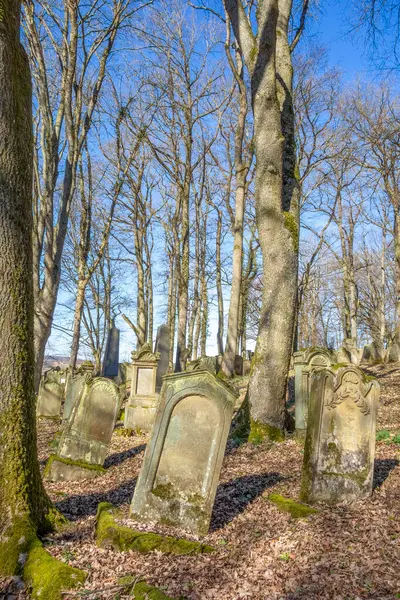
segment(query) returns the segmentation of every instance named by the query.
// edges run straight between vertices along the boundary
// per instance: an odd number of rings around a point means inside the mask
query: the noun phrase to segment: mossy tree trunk
[[[292,71],[287,29],[292,3],[284,0],[266,0],[258,4],[255,19],[250,19],[241,0],[223,0],[230,18],[237,42],[240,46],[250,77],[254,127],[256,164],[256,218],[263,259],[264,279],[263,295],[259,331],[249,387],[250,413],[256,439],[267,437],[279,440],[284,430],[286,385],[291,352],[297,287],[298,239],[298,207],[297,203],[294,153],[292,93],[291,85]],[[256,20],[256,32],[252,30]]]
[[[16,573],[20,556],[25,550],[38,529],[43,527],[51,505],[42,486],[36,449],[36,429],[34,383],[33,312],[32,231],[32,150],[31,85],[28,60],[20,41],[20,2],[15,0],[0,0],[0,87],[1,91],[0,112],[0,328],[2,336],[0,353],[0,576]]]

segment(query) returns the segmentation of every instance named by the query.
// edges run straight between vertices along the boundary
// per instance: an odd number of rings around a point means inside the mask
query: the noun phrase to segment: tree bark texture
[[[241,2],[225,0],[225,6],[229,14],[236,38],[241,47],[251,78],[251,91],[254,120],[256,167],[256,218],[263,259],[264,281],[260,324],[249,387],[249,398],[252,427],[255,436],[280,438],[284,428],[286,387],[292,344],[297,278],[298,246],[298,208],[292,202],[294,171],[290,175],[290,182],[284,181],[293,165],[289,159],[285,136],[291,125],[285,121],[291,118],[289,109],[284,111],[278,99],[277,74],[285,86],[285,101],[287,105],[291,102],[291,90],[286,81],[287,74],[281,59],[282,50],[276,47],[277,27],[287,42],[287,28],[286,13],[280,14],[277,0],[266,0],[258,5],[257,18],[258,33],[255,38]],[[284,20],[278,22],[281,15]]]
[[[33,311],[32,228],[32,155],[31,82],[27,57],[19,40],[20,20],[20,2],[13,0],[0,0],[0,272],[0,328],[2,339],[0,349],[0,575],[10,575],[16,572],[20,556],[24,551],[38,528],[43,525],[50,504],[42,486],[36,448],[36,424],[34,386]]]

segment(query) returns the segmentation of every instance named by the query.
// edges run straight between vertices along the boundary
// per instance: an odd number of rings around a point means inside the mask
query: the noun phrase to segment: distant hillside
[[[69,363],[69,357],[57,355],[50,355],[45,357],[43,367],[43,372],[49,370],[47,369],[53,368],[58,366],[61,368],[67,368]],[[79,365],[84,361],[78,358],[77,365]]]

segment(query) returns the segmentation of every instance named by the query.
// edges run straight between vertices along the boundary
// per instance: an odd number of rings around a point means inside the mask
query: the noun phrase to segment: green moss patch
[[[143,581],[138,581],[138,579],[133,576],[126,576],[119,579],[118,583],[125,588],[124,590],[126,594],[132,595],[137,600],[173,600],[175,599],[167,595],[160,589],[150,585]]]
[[[273,493],[268,495],[267,499],[274,504],[275,504],[278,509],[284,512],[288,512],[294,518],[305,518],[312,514],[316,513],[319,511],[311,507],[280,495],[280,494]]]
[[[352,366],[350,363],[337,363],[333,364],[329,367],[334,371],[336,371],[340,369],[340,368],[344,368]]]
[[[142,532],[126,526],[118,525],[117,520],[119,513],[111,503],[104,502],[99,504],[96,519],[96,531],[97,545],[101,547],[111,547],[115,550],[120,551],[133,550],[142,553],[147,553],[156,550],[170,554],[185,555],[207,553],[213,552],[215,548],[198,542],[170,536],[164,536],[151,532]]]
[[[23,578],[31,589],[31,596],[33,599],[40,598],[44,600],[61,600],[62,596],[62,591],[74,588],[84,583],[87,576],[85,572],[70,566],[57,560],[48,553],[43,547],[42,543],[36,538],[31,543],[29,547],[26,560],[23,569]]]
[[[19,558],[26,553],[32,540],[36,539],[36,535],[35,528],[29,518],[24,515],[19,518],[15,517],[12,524],[9,528],[2,532],[2,536],[0,542],[0,576],[7,576],[14,575],[19,569]]]
[[[64,458],[54,454],[51,454],[46,464],[43,474],[44,479],[49,475],[51,470],[51,466],[54,461],[60,462],[68,465],[75,466],[85,469],[94,470],[100,473],[106,473],[106,469],[100,465],[96,465],[80,461],[76,461],[71,459]]]
[[[297,254],[299,247],[299,228],[298,223],[295,217],[292,213],[283,211],[284,222],[284,226],[289,232],[291,236],[293,244],[293,248]]]
[[[56,450],[58,448],[60,440],[62,433],[62,431],[57,431],[59,432],[56,432],[53,438],[49,443],[49,445],[51,448]]]
[[[123,437],[133,437],[135,434],[134,430],[130,428],[125,428],[121,427],[123,428],[119,428],[114,431],[115,435]]]
[[[284,434],[279,428],[271,426],[265,423],[250,419],[250,431],[248,439],[249,443],[256,445],[258,445],[267,440],[272,441],[281,442],[285,440]]]

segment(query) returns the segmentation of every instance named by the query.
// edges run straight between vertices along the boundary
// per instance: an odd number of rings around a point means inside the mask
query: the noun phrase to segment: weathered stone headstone
[[[354,366],[350,365],[334,371],[332,369],[314,370],[311,375],[310,405],[304,453],[301,494],[301,499],[306,502],[321,501],[330,504],[367,497],[372,493],[375,446],[375,432],[377,407],[379,399],[379,384],[375,381],[368,381],[362,371]]]
[[[107,455],[119,408],[118,387],[114,382],[106,378],[91,378],[87,376],[84,387],[77,401],[74,405],[69,419],[61,437],[56,455],[51,456],[45,470],[45,478],[55,481],[64,480],[78,480],[93,477],[104,471],[102,466]]]
[[[331,352],[323,348],[313,348],[293,353],[295,376],[295,420],[296,434],[301,437],[305,435],[307,424],[309,405],[310,383],[310,376],[312,368],[325,368],[330,366],[334,363],[334,358]]]
[[[247,359],[246,358],[243,362],[243,375],[246,376],[250,375],[251,367],[251,360]]]
[[[350,363],[358,366],[361,361],[363,353],[363,349],[358,349],[353,339],[348,338],[343,341],[342,348],[338,351],[336,363]]]
[[[162,385],[162,380],[163,376],[167,373],[169,365],[170,341],[170,331],[168,325],[164,324],[158,328],[157,333],[155,345],[155,354],[159,353],[159,361],[157,366],[156,377],[156,392],[159,393],[161,389]]]
[[[143,465],[136,486],[131,507],[131,513],[134,518],[145,521],[158,522],[176,526],[196,534],[206,534],[208,530],[216,491],[230,427],[236,394],[209,370],[173,374],[165,377],[160,401],[150,441],[146,448]]]
[[[186,371],[191,372],[193,371],[206,369],[212,372],[212,373],[216,373],[217,369],[217,357],[202,356],[195,360],[191,361],[187,363]]]
[[[336,358],[335,362],[338,364],[351,364],[351,355],[349,351],[345,348],[341,347],[336,353]]]
[[[107,341],[106,346],[103,363],[102,372],[102,376],[111,378],[118,377],[119,369],[119,344],[120,330],[113,324],[108,333]]]
[[[159,359],[159,355],[152,352],[151,344],[144,344],[140,350],[132,353],[132,375],[131,390],[125,410],[124,426],[128,429],[138,429],[144,431],[150,431],[154,421],[157,406],[159,400],[159,396],[156,392],[156,380],[157,364]]]
[[[60,418],[61,406],[64,394],[65,382],[65,372],[60,369],[60,367],[55,367],[45,372],[41,379],[39,387],[37,403],[37,416],[52,418]]]
[[[393,340],[392,340],[388,346],[386,354],[386,362],[399,362],[400,360],[400,339],[398,335],[396,335]]]
[[[239,376],[243,376],[243,357],[240,355],[236,355],[234,361],[234,370],[236,375]]]
[[[87,375],[92,375],[94,367],[93,363],[89,361],[84,361],[74,373],[69,373],[67,380],[63,413],[63,421],[67,421],[70,416],[74,403],[79,397],[84,385]]]
[[[378,362],[383,362],[385,355],[385,351],[382,346],[382,345],[376,342],[372,342],[370,345],[366,345],[363,350],[363,355],[362,360],[364,361],[373,363]]]
[[[126,384],[130,384],[131,380],[131,363],[129,362],[121,362],[123,363],[119,363],[118,376],[118,381],[121,383]]]

